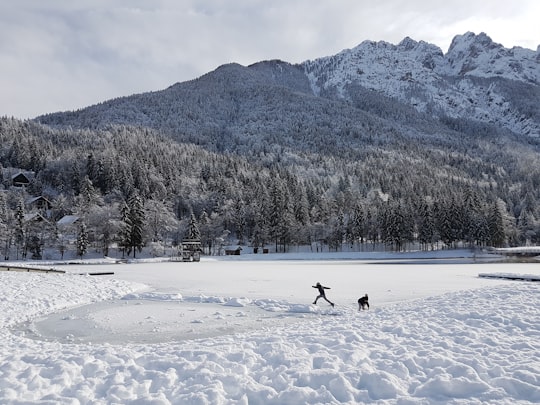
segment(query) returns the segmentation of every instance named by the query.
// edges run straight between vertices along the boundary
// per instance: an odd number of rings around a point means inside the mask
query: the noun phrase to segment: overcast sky
[[[346,48],[352,48],[365,40],[386,41],[396,44],[406,36],[438,45],[446,53],[453,36],[469,31],[486,33],[495,41],[507,47],[520,46],[535,50],[540,43],[540,0],[238,0],[0,0],[0,116],[31,118],[44,113],[76,109],[116,97],[166,88],[174,83],[194,79],[226,63],[235,62],[245,65],[268,59],[279,59],[294,63],[334,54]]]

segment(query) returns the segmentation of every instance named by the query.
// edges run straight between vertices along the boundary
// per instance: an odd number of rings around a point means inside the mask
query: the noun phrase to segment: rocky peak
[[[540,132],[540,125],[535,114],[521,112],[516,106],[533,102],[540,80],[539,52],[518,47],[507,49],[495,42],[485,33],[476,34],[469,32],[454,38],[446,55],[435,45],[405,37],[397,46],[384,42],[365,41],[356,47],[342,51],[336,55],[305,62],[303,66],[315,94],[326,95],[346,99],[355,99],[354,90],[359,87],[377,91],[389,97],[411,105],[419,111],[453,117],[462,117],[504,126],[516,132],[537,136]],[[532,85],[525,101],[513,102],[512,94],[523,94],[520,90],[510,91],[509,87],[522,88]],[[501,87],[496,86],[503,81],[507,84]]]
[[[457,50],[466,49],[472,49],[476,47],[487,48],[485,49],[492,48],[502,47],[502,45],[494,43],[490,37],[483,32],[477,35],[472,32],[468,32],[462,35],[456,35],[453,39],[449,48],[448,53],[452,53]]]
[[[489,36],[484,33],[476,35],[470,31],[463,35],[459,35],[454,38],[445,57],[446,64],[440,72],[458,76],[470,75],[480,77],[499,77],[531,83],[540,84],[540,69],[536,52],[518,47],[507,49],[500,44],[493,42]]]
[[[398,44],[398,48],[408,51],[413,50],[418,44],[418,42],[414,40],[407,36]]]

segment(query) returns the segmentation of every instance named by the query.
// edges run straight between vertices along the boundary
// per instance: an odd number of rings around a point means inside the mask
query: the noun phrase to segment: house
[[[243,248],[239,246],[235,249],[225,249],[225,254],[228,255],[240,255],[240,253],[242,249]]]
[[[37,197],[33,197],[27,200],[26,201],[26,205],[29,209],[30,210],[34,210],[44,211],[49,210],[53,207],[52,206],[51,202],[44,197],[43,196],[39,196]]]
[[[73,242],[76,240],[78,231],[77,227],[81,219],[79,216],[73,215],[66,215],[59,219],[56,223],[59,234],[60,239]]]
[[[12,185],[16,187],[22,187],[26,186],[30,183],[30,179],[28,175],[22,172],[13,175],[11,179]]]
[[[22,169],[16,168],[2,168],[2,181],[4,185],[8,187],[12,186],[17,187],[24,187],[28,186],[35,177],[35,173],[31,171],[27,171]]]
[[[38,223],[48,223],[47,219],[46,219],[40,214],[36,212],[32,213],[30,213],[24,214],[23,221],[23,222],[27,223],[31,222]]]

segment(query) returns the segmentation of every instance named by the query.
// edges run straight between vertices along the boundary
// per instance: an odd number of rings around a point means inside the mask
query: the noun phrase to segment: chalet
[[[26,223],[32,222],[37,223],[48,223],[47,219],[46,219],[40,214],[36,212],[32,213],[28,213],[24,215],[23,221]]]
[[[225,255],[240,255],[240,253],[242,249],[243,248],[239,246],[235,249],[225,249]]]
[[[30,183],[30,179],[28,175],[22,172],[13,175],[11,179],[12,185],[16,187],[24,187],[28,185]]]
[[[37,210],[44,211],[49,210],[53,207],[52,206],[51,202],[44,197],[43,196],[39,196],[37,197],[33,197],[27,200],[26,202],[26,206],[27,206],[29,210]]]
[[[56,223],[59,234],[60,239],[70,242],[68,241],[74,242],[76,239],[78,230],[77,229],[79,223],[80,223],[81,219],[79,216],[73,215],[66,215],[59,219]]]
[[[28,186],[35,177],[35,173],[31,171],[27,171],[22,169],[16,168],[3,168],[1,172],[2,172],[2,181],[6,187],[11,187],[9,186],[18,187],[24,187]]]

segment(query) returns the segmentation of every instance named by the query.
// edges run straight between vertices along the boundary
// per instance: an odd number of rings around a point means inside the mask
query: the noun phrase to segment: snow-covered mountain
[[[442,50],[434,45],[406,38],[397,45],[381,42],[366,41],[354,48],[345,50],[336,55],[305,62],[303,65],[315,94],[350,100],[355,100],[355,93],[359,87],[374,90],[403,103],[413,106],[417,111],[439,116],[470,119],[505,127],[517,133],[535,136],[540,136],[540,46],[536,52],[518,47],[507,49],[493,41],[484,33],[477,35],[470,32],[454,38],[447,53],[443,54]]]
[[[406,38],[398,44],[366,42],[336,55],[296,64],[275,60],[259,62],[246,67],[233,63],[224,65],[196,79],[174,84],[167,89],[114,99],[76,111],[45,115],[35,120],[45,125],[4,121],[3,146],[4,166],[39,171],[42,183],[55,190],[71,186],[72,194],[77,195],[88,171],[103,193],[121,191],[126,199],[134,188],[147,198],[169,201],[177,212],[204,211],[221,219],[226,211],[229,218],[244,217],[253,227],[270,207],[269,191],[292,190],[280,201],[299,201],[298,228],[318,235],[315,225],[339,222],[339,211],[352,217],[357,203],[374,211],[368,214],[378,225],[391,210],[416,217],[436,205],[441,218],[460,218],[457,202],[464,201],[463,212],[507,214],[508,237],[514,244],[540,240],[540,85],[538,51],[505,48],[492,42],[485,34],[456,36],[446,55],[436,46]],[[487,234],[485,217],[475,213],[479,229],[466,233],[468,242]],[[463,236],[454,231],[464,226],[444,223],[448,243]],[[48,155],[36,156],[36,151],[66,149],[54,162]],[[14,134],[25,133],[28,141],[13,143]],[[88,170],[83,163],[88,155],[92,156]],[[79,183],[72,182],[73,173],[78,173]],[[18,151],[26,145],[26,154]],[[310,221],[314,228],[304,227]]]
[[[37,118],[41,123],[64,126],[94,128],[113,124],[147,126],[172,134],[180,140],[210,145],[219,140],[225,144],[231,140],[236,143],[270,133],[287,137],[302,131],[304,138],[326,126],[333,134],[353,130],[366,133],[366,128],[380,126],[372,119],[393,120],[393,124],[402,127],[414,122],[430,120],[432,125],[446,126],[448,121],[478,124],[511,131],[515,134],[536,137],[540,135],[540,48],[536,51],[520,48],[507,49],[495,43],[485,34],[466,33],[455,37],[447,53],[431,44],[406,38],[397,45],[368,41],[334,55],[294,65],[280,61],[265,61],[246,67],[236,64],[225,65],[195,80],[176,84],[164,90],[115,99],[74,112],[51,114]]]

